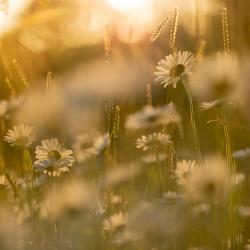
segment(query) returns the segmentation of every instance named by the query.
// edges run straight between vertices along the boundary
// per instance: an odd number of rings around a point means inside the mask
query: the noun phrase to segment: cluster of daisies
[[[191,121],[194,136],[197,131],[193,112],[197,112],[191,99],[193,98],[199,102],[201,111],[214,110],[222,116],[218,117],[223,125],[228,145],[225,158],[219,154],[199,155],[188,148],[186,153],[178,148],[178,137],[184,140],[186,135],[183,130],[183,118],[174,101],[161,106],[146,105],[134,113],[127,115],[124,124],[127,133],[136,134],[131,146],[138,151],[132,153],[132,160],[121,163],[115,152],[120,150],[116,143],[118,135],[114,136],[110,131],[103,134],[91,130],[87,133],[79,133],[72,141],[72,150],[64,148],[64,139],[60,140],[56,138],[46,139],[36,146],[34,151],[36,160],[31,163],[33,171],[43,177],[48,177],[49,192],[45,194],[42,200],[28,198],[28,207],[23,205],[17,209],[21,222],[38,214],[41,223],[49,222],[56,225],[56,233],[58,238],[58,222],[69,223],[74,222],[74,237],[90,243],[89,248],[96,244],[98,250],[103,243],[107,249],[125,247],[129,249],[183,249],[184,245],[188,249],[213,249],[213,246],[221,245],[230,250],[229,245],[249,246],[246,236],[241,233],[237,223],[243,218],[250,218],[250,206],[242,204],[238,198],[246,179],[246,174],[236,169],[236,160],[250,157],[250,148],[238,149],[233,152],[222,108],[233,105],[243,107],[248,104],[247,91],[247,76],[240,79],[235,76],[246,75],[248,63],[244,63],[239,67],[241,59],[234,55],[218,55],[206,58],[198,62],[192,52],[178,51],[161,60],[156,68],[156,82],[160,82],[165,88],[173,86],[175,88],[182,84],[189,98]],[[21,124],[8,130],[3,139],[12,146],[20,148],[27,154],[31,153],[38,134],[34,127]],[[0,102],[0,116],[8,120],[23,101],[22,97]],[[19,183],[13,183],[11,177],[7,173],[0,177],[0,187],[11,187],[14,192],[18,192]],[[200,235],[199,241],[193,240],[191,246],[188,244],[189,226],[193,227],[193,231],[198,234],[202,228],[205,236]],[[210,233],[215,239],[211,246],[204,248],[202,244],[212,244],[204,240]],[[52,108],[58,109],[60,105],[51,105],[45,117],[56,114]],[[66,178],[59,178],[69,171],[74,165],[76,170]],[[63,231],[65,238],[70,237],[70,229],[66,226]],[[213,232],[216,228],[221,233],[219,238]],[[54,177],[51,186],[50,177]],[[224,227],[231,227],[228,232]],[[179,243],[180,238],[186,239]],[[206,232],[207,224],[210,229]],[[78,228],[84,228],[83,232]],[[54,185],[58,181],[59,185]]]
[[[48,174],[49,175],[60,175],[60,172],[67,172],[74,162],[73,154],[73,150],[68,150],[63,147],[56,138],[42,140],[40,145],[37,146],[35,151],[36,157],[35,168],[38,170]],[[21,124],[22,125],[16,126],[11,130],[8,130],[7,134],[4,139],[12,146],[18,146],[26,148],[29,148],[36,138],[36,132],[34,127],[29,126]]]

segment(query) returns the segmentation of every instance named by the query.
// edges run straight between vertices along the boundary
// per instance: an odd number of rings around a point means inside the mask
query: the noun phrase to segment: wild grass
[[[153,250],[214,249],[227,250],[250,249],[249,226],[250,213],[249,184],[250,132],[249,121],[249,69],[248,19],[249,5],[247,0],[237,1],[159,1],[108,1],[18,1],[10,0],[0,4],[0,86],[0,250],[71,250],[94,249]]]

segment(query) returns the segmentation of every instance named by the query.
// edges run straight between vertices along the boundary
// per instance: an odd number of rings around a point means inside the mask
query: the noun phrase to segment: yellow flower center
[[[61,154],[56,150],[51,150],[48,154],[48,159],[53,162],[54,161],[60,160],[61,158]]]
[[[170,76],[173,77],[178,77],[182,75],[183,74],[185,70],[185,66],[182,64],[178,64],[176,65],[172,68],[171,68],[170,72]]]

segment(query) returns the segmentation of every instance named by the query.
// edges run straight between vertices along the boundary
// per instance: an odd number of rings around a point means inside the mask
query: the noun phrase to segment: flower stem
[[[194,141],[195,145],[195,147],[199,155],[200,159],[202,158],[201,155],[200,147],[198,139],[196,125],[194,115],[194,111],[192,97],[189,88],[185,79],[182,79],[182,82],[186,91],[188,97],[190,109],[190,118],[193,134]]]

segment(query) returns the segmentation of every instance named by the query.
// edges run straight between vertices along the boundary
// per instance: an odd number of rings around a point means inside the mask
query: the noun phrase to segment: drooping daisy
[[[11,146],[21,146],[28,147],[34,142],[36,137],[36,133],[34,127],[29,126],[21,124],[22,125],[16,126],[14,126],[13,130],[8,130],[7,134],[4,138],[4,140],[8,142]]]
[[[167,125],[172,123],[176,123],[178,124],[181,120],[181,118],[179,114],[176,109],[175,105],[172,103],[169,104],[161,107],[159,107],[145,106],[142,110],[142,111],[137,112],[128,116],[125,125],[127,129],[134,129],[134,130],[138,129],[147,128],[160,125]]]
[[[169,85],[173,85],[175,89],[177,84],[185,75],[187,75],[191,74],[192,66],[194,58],[192,53],[187,51],[178,51],[178,53],[175,52],[174,54],[167,56],[158,63],[155,74],[157,76],[156,81],[161,83],[162,84],[166,87]]]
[[[181,186],[185,186],[188,184],[190,177],[193,173],[199,169],[199,165],[195,162],[197,161],[189,160],[180,160],[182,161],[178,161],[177,164],[174,174],[174,175],[176,179],[177,184]]]
[[[60,174],[60,172],[67,172],[74,162],[74,158],[72,156],[73,152],[72,150],[68,150],[62,147],[62,146],[58,141],[58,139],[54,138],[52,139],[48,139],[44,140],[41,142],[42,146],[37,146],[35,152],[37,161],[35,162],[36,166],[39,170],[43,170],[46,174],[55,176]]]
[[[170,135],[159,132],[160,133],[154,133],[146,136],[144,135],[140,138],[137,139],[136,144],[136,148],[141,149],[144,151],[146,151],[149,149],[153,148],[158,147],[161,145],[168,145],[172,143]]]

